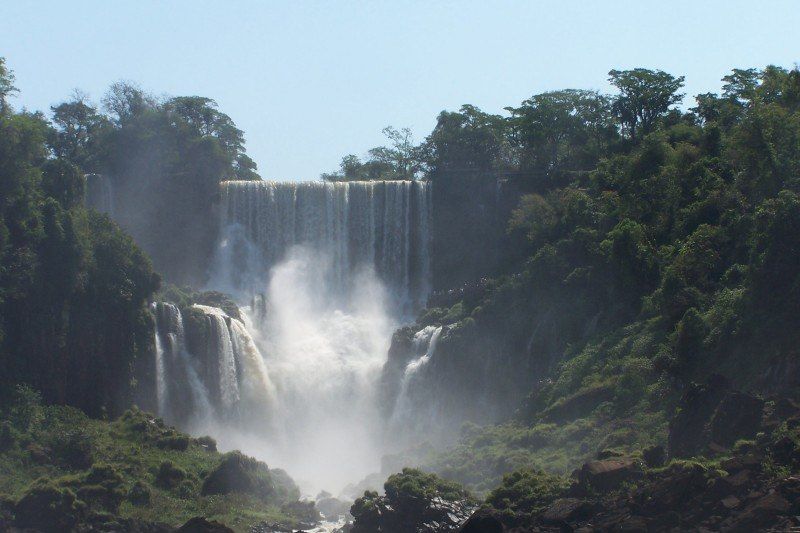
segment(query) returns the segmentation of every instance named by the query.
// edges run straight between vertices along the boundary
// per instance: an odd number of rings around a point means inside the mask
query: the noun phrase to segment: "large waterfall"
[[[221,260],[215,266],[227,280],[217,278],[235,287],[257,284],[270,269],[285,258],[292,246],[302,245],[326,255],[330,265],[327,281],[329,285],[346,290],[360,268],[371,266],[379,278],[404,305],[417,306],[424,303],[430,284],[430,235],[431,213],[430,188],[426,182],[396,181],[328,183],[324,182],[285,182],[230,181],[222,183],[222,215],[225,232]]]
[[[386,423],[378,408],[377,389],[393,331],[425,302],[430,284],[431,197],[427,182],[284,183],[231,181],[221,185],[221,236],[208,287],[236,296],[242,320],[215,308],[193,305],[173,343],[163,322],[176,321],[160,307],[157,368],[169,376],[158,380],[159,402],[167,414],[175,403],[172,392],[179,386],[170,376],[177,373],[168,362],[180,351],[181,371],[187,383],[194,379],[196,387],[182,396],[191,399],[190,413],[174,413],[190,430],[212,433],[223,448],[239,448],[287,470],[306,488],[336,490],[379,469],[381,454],[387,450],[383,430]],[[437,333],[426,338],[420,357],[433,350]],[[184,348],[164,348],[183,343]]]

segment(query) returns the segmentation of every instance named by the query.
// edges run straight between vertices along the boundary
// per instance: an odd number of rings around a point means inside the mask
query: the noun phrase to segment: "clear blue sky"
[[[0,53],[14,70],[21,93],[13,102],[16,107],[46,110],[79,87],[97,102],[111,82],[131,79],[155,94],[212,96],[245,132],[248,150],[266,179],[316,179],[321,171],[334,170],[343,154],[362,154],[384,141],[380,132],[384,126],[411,127],[419,140],[430,132],[439,111],[470,103],[495,113],[538,92],[563,88],[608,89],[607,70],[644,66],[687,76],[686,94],[719,90],[719,79],[734,67],[762,67],[770,63],[791,67],[800,59],[800,1],[642,1],[420,1],[308,2],[168,1],[66,1],[0,0]]]

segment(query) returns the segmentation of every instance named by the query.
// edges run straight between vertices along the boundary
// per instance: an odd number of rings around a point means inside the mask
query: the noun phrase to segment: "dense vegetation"
[[[0,238],[0,368],[0,402],[5,401],[16,383],[28,383],[40,391],[48,402],[73,404],[94,415],[128,406],[135,391],[134,375],[152,344],[151,325],[145,302],[159,286],[159,277],[154,273],[149,260],[108,217],[83,208],[84,174],[70,159],[56,156],[47,141],[55,132],[40,113],[12,112],[6,98],[14,91],[12,75],[0,60]]]
[[[177,97],[158,100],[131,83],[119,82],[112,85],[103,100],[104,113],[92,106],[84,94],[77,93],[69,100],[52,107],[52,128],[48,133],[48,145],[54,156],[75,166],[83,173],[96,173],[109,189],[110,206],[104,206],[152,259],[155,269],[170,282],[200,284],[204,282],[218,232],[213,206],[219,195],[219,182],[225,179],[258,179],[255,163],[245,154],[243,134],[213,100],[199,96]],[[98,191],[89,191],[98,197],[103,195]]]
[[[800,71],[769,67],[763,70],[735,70],[723,80],[723,93],[698,95],[697,106],[685,112],[674,108],[683,79],[641,69],[609,74],[619,93],[611,96],[572,90],[536,95],[504,117],[488,116],[471,107],[443,115],[426,142],[431,178],[439,203],[463,193],[448,191],[463,184],[446,173],[457,168],[473,168],[483,173],[462,183],[500,180],[521,194],[506,223],[513,248],[501,250],[494,277],[435,295],[417,325],[440,324],[447,328],[437,347],[438,375],[429,377],[442,405],[454,405],[464,417],[479,421],[516,410],[517,415],[505,425],[465,429],[460,444],[427,466],[486,491],[509,469],[534,466],[564,472],[606,447],[637,448],[666,441],[666,427],[677,401],[691,382],[702,382],[712,373],[724,375],[737,387],[758,393],[795,395],[800,378],[796,367],[800,270]],[[503,405],[487,412],[486,404]]]
[[[134,408],[111,422],[94,419],[71,407],[43,406],[35,393],[25,388],[18,388],[14,398],[0,414],[0,494],[4,494],[0,509],[0,525],[10,518],[16,526],[55,532],[75,530],[114,531],[149,531],[147,524],[162,523],[175,527],[198,515],[219,520],[239,531],[248,531],[253,524],[266,521],[292,525],[309,518],[307,509],[297,503],[299,491],[287,474],[236,452],[223,455],[217,452],[214,440],[208,437],[192,438],[164,425],[161,420]]]

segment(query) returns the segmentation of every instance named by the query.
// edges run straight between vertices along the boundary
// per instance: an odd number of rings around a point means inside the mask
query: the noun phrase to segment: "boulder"
[[[223,524],[215,521],[210,521],[202,517],[195,517],[190,519],[182,526],[177,531],[177,533],[234,533],[234,531]]]
[[[587,485],[597,490],[604,491],[612,490],[617,488],[624,482],[640,478],[642,474],[641,467],[636,461],[631,458],[616,458],[610,459],[591,461],[582,466],[579,478],[582,484]]]
[[[739,391],[731,391],[726,394],[716,409],[710,421],[710,441],[726,448],[730,448],[737,441],[741,439],[752,439],[761,428],[761,422],[764,409],[764,400]]]

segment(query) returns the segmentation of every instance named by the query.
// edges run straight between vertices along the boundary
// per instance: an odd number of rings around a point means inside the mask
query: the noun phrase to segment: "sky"
[[[304,1],[69,1],[0,0],[0,53],[14,71],[20,93],[11,103],[17,108],[45,111],[80,88],[97,103],[112,82],[130,79],[157,96],[198,95],[212,97],[245,133],[248,151],[265,179],[296,180],[317,179],[320,173],[335,170],[344,154],[363,155],[372,147],[385,143],[381,131],[387,125],[411,128],[419,141],[432,130],[439,112],[470,103],[495,114],[539,92],[569,87],[612,92],[607,80],[608,70],[646,67],[686,76],[686,95],[719,90],[721,77],[735,67],[794,66],[800,59],[800,0],[548,1]]]

